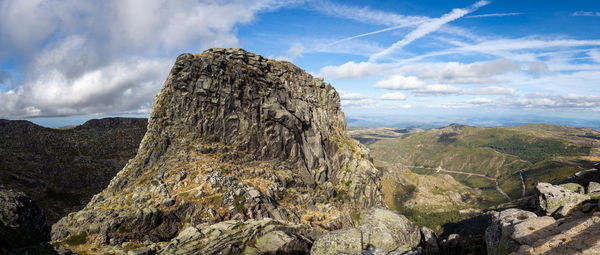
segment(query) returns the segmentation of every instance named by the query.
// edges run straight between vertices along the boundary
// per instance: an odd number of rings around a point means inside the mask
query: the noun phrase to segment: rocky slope
[[[383,204],[379,172],[369,160],[368,150],[348,136],[338,94],[333,87],[287,62],[269,60],[240,49],[211,49],[199,54],[184,54],[179,56],[153,106],[147,132],[142,141],[137,155],[116,176],[107,188],[95,196],[85,208],[62,219],[52,227],[54,243],[82,252],[110,251],[117,252],[133,247],[148,249],[165,252],[187,242],[175,240],[193,232],[189,253],[209,254],[226,248],[232,253],[258,248],[261,236],[268,235],[270,244],[274,237],[285,247],[311,245],[316,236],[309,233],[350,227],[360,220],[363,209]],[[284,235],[272,232],[278,228],[295,230]],[[217,237],[227,238],[228,233],[233,240],[219,242]],[[73,244],[74,239],[84,241]],[[268,223],[267,218],[278,222]]]
[[[147,121],[143,119],[117,118],[107,118],[98,120],[90,120],[82,125],[67,129],[61,130],[42,127],[27,121],[15,120],[0,120],[0,183],[16,190],[24,192],[34,200],[44,211],[50,224],[71,212],[81,209],[91,198],[95,194],[104,189],[116,174],[136,153],[140,142],[146,130]]]

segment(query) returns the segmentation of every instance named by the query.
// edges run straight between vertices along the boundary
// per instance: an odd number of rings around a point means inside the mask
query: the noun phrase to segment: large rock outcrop
[[[184,54],[179,56],[161,91],[153,102],[153,111],[148,122],[148,130],[140,145],[138,153],[116,176],[105,190],[95,196],[85,208],[62,219],[53,226],[53,238],[59,242],[85,233],[86,242],[116,245],[126,242],[141,243],[169,241],[187,227],[230,220],[248,221],[269,218],[288,223],[301,224],[314,230],[334,230],[352,225],[352,215],[364,208],[382,204],[379,172],[369,160],[368,150],[347,136],[344,115],[340,108],[339,95],[331,85],[313,77],[288,62],[270,60],[240,49],[211,49],[199,54]]]
[[[134,118],[104,118],[106,119],[91,120],[79,126],[59,129],[46,128],[24,120],[0,120],[0,183],[10,188],[24,192],[43,209],[49,223],[54,223],[71,212],[79,210],[91,200],[92,196],[103,190],[120,169],[124,167],[128,160],[135,156],[140,142],[146,132],[147,120]]]

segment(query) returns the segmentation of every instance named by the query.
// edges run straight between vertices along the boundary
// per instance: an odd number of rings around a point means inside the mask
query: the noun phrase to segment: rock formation
[[[518,254],[598,254],[600,247],[599,239],[600,233],[600,213],[597,212],[598,208],[598,200],[590,200],[590,195],[574,193],[563,187],[571,187],[579,191],[578,185],[553,185],[546,183],[539,183],[536,190],[539,194],[537,204],[541,217],[532,212],[519,209],[509,209],[494,213],[492,223],[486,230],[485,237],[488,254],[509,254],[514,252]]]
[[[40,254],[35,252],[52,251],[52,249],[47,247],[44,243],[50,240],[50,230],[45,217],[41,209],[29,198],[24,193],[14,191],[0,185],[0,254],[26,254],[27,250],[33,254]]]
[[[39,126],[28,121],[16,120],[0,120],[0,184],[25,193],[35,201],[44,211],[49,223],[53,223],[70,212],[79,210],[96,194],[106,187],[110,181],[116,174],[136,153],[140,142],[146,130],[147,121],[143,119],[123,118],[107,118],[98,120],[90,120],[82,125],[65,129],[52,129]]]
[[[354,225],[353,217],[366,208],[383,204],[379,180],[380,172],[370,163],[367,149],[347,136],[344,115],[340,108],[339,95],[332,86],[311,76],[288,62],[270,60],[240,49],[211,49],[199,54],[184,54],[179,56],[161,91],[154,101],[147,132],[140,145],[138,153],[116,176],[105,190],[95,196],[85,208],[62,219],[53,226],[53,240],[76,251],[103,250],[109,247],[145,246],[149,243],[164,244],[157,250],[166,251],[184,242],[174,243],[170,241],[189,232],[202,233],[197,241],[204,247],[211,246],[215,239],[205,234],[216,230],[223,235],[241,233],[229,249],[237,251],[255,248],[265,235],[280,239],[283,247],[302,245],[306,241],[312,245],[312,238],[299,229],[304,228],[313,231],[335,230]],[[299,230],[281,235],[264,222],[269,217],[287,228]],[[68,241],[75,237],[83,237],[88,246],[68,245]],[[211,250],[197,250],[211,254]]]

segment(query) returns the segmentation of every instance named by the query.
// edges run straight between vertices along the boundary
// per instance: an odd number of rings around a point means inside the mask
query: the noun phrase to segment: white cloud
[[[393,90],[407,90],[421,88],[426,84],[421,80],[414,76],[408,76],[408,77],[400,75],[393,75],[385,79],[380,81],[376,83],[373,87],[377,88],[381,88]]]
[[[350,93],[343,91],[340,90],[339,92],[341,101],[342,100],[359,100],[368,98],[366,96],[359,93]]]
[[[498,83],[501,82],[490,78],[494,76],[516,71],[519,71],[519,66],[512,61],[505,59],[492,60],[494,61],[477,62],[469,64],[465,64],[456,62],[436,63],[426,63],[407,65],[397,70],[402,73],[413,74],[424,80],[433,80],[440,83],[452,83],[475,84]]]
[[[304,46],[300,43],[294,43],[287,51],[287,52],[290,56],[293,60],[294,59],[297,57],[301,56],[304,50]]]
[[[341,79],[345,79],[360,78],[377,75],[387,66],[383,64],[377,64],[368,62],[364,62],[356,63],[351,61],[339,66],[327,66],[323,67],[320,71],[320,76],[327,78]]]
[[[475,98],[467,101],[468,104],[474,104],[478,105],[489,104],[493,102],[493,100],[488,98]]]
[[[519,12],[513,12],[511,13],[494,13],[488,14],[472,15],[464,17],[466,18],[479,18],[494,17],[498,17],[515,16],[522,15],[525,13]]]
[[[367,7],[357,7],[339,4],[327,1],[316,1],[312,6],[318,11],[329,15],[355,20],[361,22],[383,25],[394,26],[409,26],[419,24],[425,21],[429,20],[429,18],[422,16],[410,16],[387,12],[377,10],[373,10]]]
[[[529,64],[528,68],[528,72],[534,76],[537,77],[539,77],[546,74],[550,72],[548,65],[546,63],[538,61],[537,61]]]
[[[374,108],[378,106],[378,102],[376,100],[370,99],[362,99],[358,100],[341,100],[340,103],[342,107],[355,108]]]
[[[379,96],[379,98],[385,100],[402,101],[407,99],[407,97],[404,93],[398,92],[394,92],[390,93],[385,93]]]
[[[489,87],[485,87],[472,90],[463,90],[462,89],[461,94],[480,95],[512,95],[516,94],[517,90],[517,89],[513,88],[509,88],[497,86],[487,86]]]
[[[133,111],[149,106],[155,94],[166,77],[175,55],[185,51],[199,51],[213,46],[230,47],[237,46],[236,25],[252,22],[257,12],[270,10],[286,5],[288,1],[255,0],[206,1],[186,0],[175,1],[161,0],[119,0],[97,1],[58,0],[38,1],[5,0],[0,2],[0,56],[19,59],[24,77],[8,91],[0,92],[0,98],[4,103],[0,105],[1,117],[16,116],[39,116],[73,114],[85,114]],[[297,46],[293,54],[302,54]]]
[[[578,11],[571,14],[574,16],[595,16],[600,17],[600,12],[588,11]]]
[[[600,63],[600,50],[596,49],[593,49],[589,51],[588,54],[593,61],[597,63]]]
[[[450,85],[444,84],[435,84],[433,85],[429,85],[423,88],[417,89],[413,91],[417,94],[424,95],[426,94],[437,95],[459,94],[463,91],[461,89]]]
[[[382,51],[372,55],[369,60],[374,61],[390,54],[400,49],[414,41],[428,34],[437,30],[445,24],[460,18],[467,14],[472,12],[483,6],[484,6],[490,3],[484,0],[480,0],[467,8],[457,8],[439,18],[431,19],[431,20],[421,24],[414,30],[409,33],[401,40],[396,42],[386,49]]]

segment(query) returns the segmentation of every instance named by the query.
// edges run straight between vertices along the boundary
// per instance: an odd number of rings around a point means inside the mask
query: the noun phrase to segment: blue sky
[[[86,119],[107,116],[146,116],[151,109],[151,102],[162,85],[176,56],[183,52],[200,52],[211,47],[240,47],[267,57],[290,61],[314,75],[323,77],[339,91],[347,118],[377,125],[395,125],[399,123],[444,123],[459,122],[477,125],[523,124],[543,122],[599,128],[600,123],[600,4],[596,1],[318,1],[284,0],[229,1],[165,0],[52,1],[36,0],[24,1],[0,0],[0,118],[25,118],[50,126],[80,123]]]

